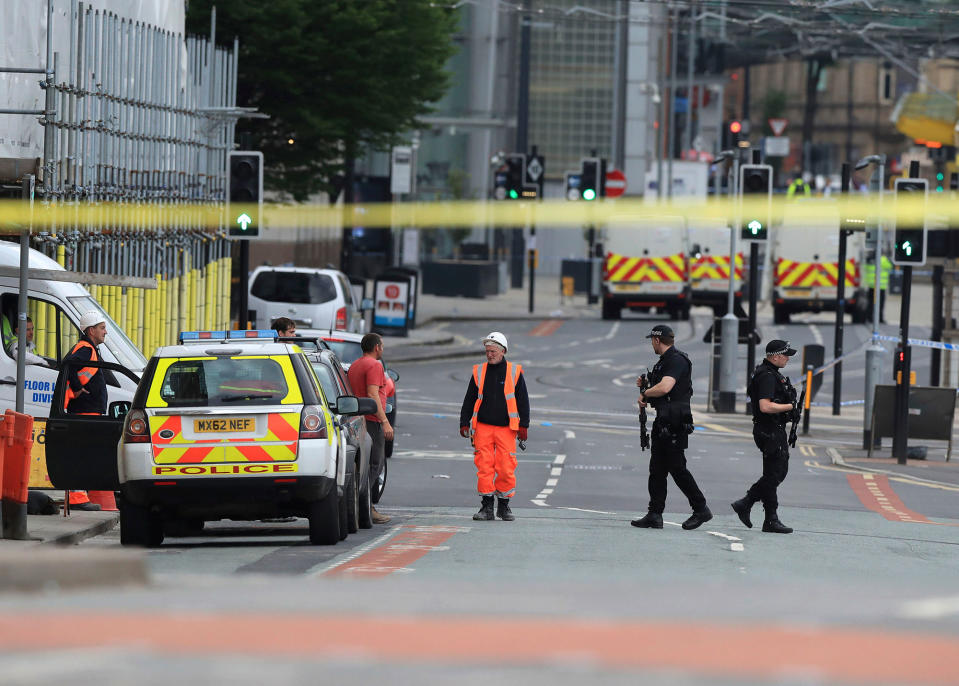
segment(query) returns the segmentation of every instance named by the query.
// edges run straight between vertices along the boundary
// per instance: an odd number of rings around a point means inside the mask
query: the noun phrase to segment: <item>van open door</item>
[[[117,450],[129,401],[111,402],[107,415],[69,415],[64,410],[64,398],[68,384],[66,376],[70,368],[76,366],[91,367],[123,374],[135,383],[139,383],[139,377],[121,365],[102,361],[87,361],[80,364],[64,362],[57,379],[46,427],[45,450],[48,475],[55,488],[67,490],[119,490],[119,480]]]

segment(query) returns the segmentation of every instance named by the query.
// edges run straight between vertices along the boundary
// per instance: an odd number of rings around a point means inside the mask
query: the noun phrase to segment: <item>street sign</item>
[[[784,118],[769,118],[768,121],[769,126],[774,136],[778,137],[782,135],[788,124],[788,120]]]
[[[790,138],[785,136],[776,136],[774,137],[767,137],[764,139],[765,153],[767,157],[788,157],[790,150]]]
[[[412,192],[412,169],[413,151],[411,146],[397,146],[392,149],[391,160],[391,194],[408,194]]]
[[[625,175],[622,171],[613,169],[607,172],[606,177],[606,197],[613,198],[623,195],[627,187],[627,181]]]
[[[536,186],[536,197],[542,197],[545,171],[545,158],[541,155],[534,154],[527,157],[525,186]]]

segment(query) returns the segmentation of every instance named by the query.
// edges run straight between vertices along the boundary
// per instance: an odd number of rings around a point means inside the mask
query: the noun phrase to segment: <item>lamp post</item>
[[[730,228],[729,281],[727,299],[727,312],[722,319],[720,345],[720,364],[719,395],[716,410],[720,412],[731,413],[735,412],[735,377],[736,347],[738,343],[739,323],[734,311],[735,292],[736,236],[735,223]],[[737,190],[734,186],[738,179],[738,157],[737,150],[722,150],[716,157],[716,164],[730,159],[734,160],[734,171],[731,181],[728,185],[728,197],[734,198]],[[717,197],[719,189],[719,178],[717,174]]]
[[[883,153],[864,157],[856,163],[855,170],[861,170],[875,163],[878,167],[879,192],[876,243],[874,254],[875,268],[874,289],[872,342],[866,350],[866,361],[864,395],[863,436],[863,449],[868,449],[873,442],[871,422],[875,390],[881,376],[882,366],[882,356],[885,352],[878,339],[879,334],[880,286],[882,260],[881,256],[882,248],[883,218],[882,211],[885,182],[884,177],[886,157]]]

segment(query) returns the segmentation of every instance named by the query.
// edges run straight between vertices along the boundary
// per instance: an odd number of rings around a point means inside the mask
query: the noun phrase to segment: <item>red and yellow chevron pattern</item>
[[[775,285],[788,288],[802,288],[818,286],[836,286],[838,282],[839,263],[796,262],[781,258],[776,261]],[[860,280],[859,266],[856,260],[850,259],[846,261],[845,284],[850,287],[858,287]]]
[[[681,282],[687,280],[687,267],[685,257],[682,253],[676,254],[666,257],[630,257],[613,253],[608,253],[606,259],[604,277],[606,281],[619,282]]]
[[[690,267],[691,277],[694,281],[704,279],[729,279],[729,259],[728,255],[704,255],[693,259]],[[735,271],[735,279],[743,280],[743,253],[737,253],[735,257],[736,264]]]
[[[260,462],[293,461],[297,458],[300,412],[288,413],[273,413],[268,416],[267,434],[256,438],[247,437],[187,439],[183,436],[182,416],[150,417],[152,446],[155,464],[189,464],[223,462]],[[161,433],[173,432],[167,439],[160,437]]]

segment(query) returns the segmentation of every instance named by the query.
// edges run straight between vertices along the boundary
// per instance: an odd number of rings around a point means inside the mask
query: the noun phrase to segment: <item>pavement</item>
[[[32,541],[0,540],[0,592],[24,591],[104,585],[139,584],[148,583],[144,554],[129,550],[82,549],[75,546],[84,539],[109,531],[119,523],[117,512],[73,512],[69,517],[29,515],[27,528]],[[598,305],[589,305],[584,294],[565,299],[560,293],[558,277],[537,277],[533,313],[529,311],[529,289],[511,289],[504,293],[482,299],[419,295],[416,327],[406,336],[385,336],[386,358],[390,364],[479,355],[480,343],[446,330],[450,322],[467,320],[492,322],[510,320],[575,319],[601,321]],[[818,446],[815,458],[842,470],[870,473],[888,478],[916,480],[959,491],[959,455],[948,463],[941,445],[931,449],[926,460],[909,460],[903,466],[889,456],[888,444],[870,459],[862,448],[862,408],[851,407],[840,417],[831,416],[826,408],[815,408],[809,437],[801,437],[795,457],[802,460],[813,451],[801,452],[802,444]],[[931,286],[920,283],[914,285],[911,321],[924,323],[931,318]],[[698,410],[697,421],[749,429],[747,416],[720,414]],[[899,315],[899,296],[889,296],[886,305],[887,321],[896,321]],[[761,304],[760,314],[770,308]]]

